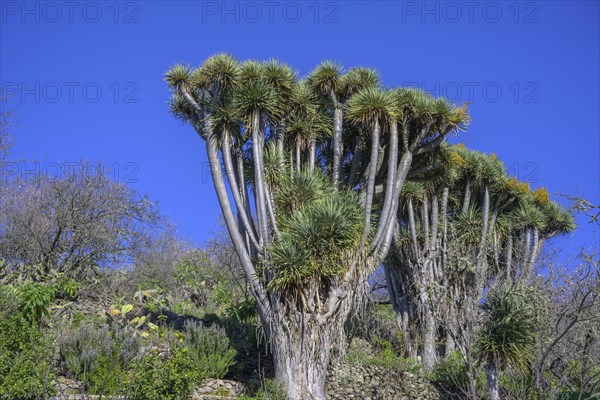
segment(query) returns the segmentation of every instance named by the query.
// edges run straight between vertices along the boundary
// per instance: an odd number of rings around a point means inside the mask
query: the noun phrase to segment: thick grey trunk
[[[394,190],[395,176],[398,159],[398,134],[397,123],[395,120],[390,123],[390,152],[388,162],[388,171],[386,185],[384,202],[376,233],[374,240],[375,243],[379,242],[384,233],[385,229],[393,203],[394,195]]]
[[[311,173],[314,171],[316,154],[316,148],[315,139],[311,138],[310,142],[309,153],[309,169]]]
[[[371,153],[368,176],[365,206],[365,225],[361,247],[364,245],[368,237],[369,231],[371,227],[371,215],[374,193],[375,179],[379,149],[379,139],[380,131],[379,122],[375,121],[372,128],[372,134],[371,141],[372,139]]]
[[[270,309],[266,297],[266,293],[264,288],[259,280],[249,255],[245,247],[244,240],[238,231],[238,227],[228,198],[227,191],[224,181],[220,161],[218,155],[218,150],[215,136],[210,135],[206,141],[207,154],[208,158],[214,185],[228,231],[245,273],[259,306],[259,310],[262,318],[269,313]]]
[[[483,204],[482,215],[483,219],[483,223],[480,242],[478,252],[477,263],[477,267],[478,273],[482,274],[483,263],[486,249],[488,229],[489,225],[489,212],[490,206],[489,189],[487,184],[484,185]]]
[[[468,210],[470,205],[471,193],[471,183],[469,179],[467,179],[465,189],[464,200],[463,198],[462,213],[465,214]]]
[[[235,172],[231,155],[231,151],[230,134],[226,129],[223,133],[223,161],[228,179],[234,199],[238,216],[238,217],[242,223],[243,233],[247,233],[250,240],[255,247],[259,248],[259,246],[252,226],[246,213],[245,205],[243,200],[241,191],[239,187]],[[239,185],[243,185],[245,184],[242,180]]]
[[[531,246],[531,230],[530,228],[526,228],[526,232],[524,240],[524,255],[522,259],[522,263],[525,265],[530,256]]]
[[[536,226],[533,230],[533,239],[532,248],[527,261],[526,265],[526,269],[525,273],[523,277],[525,280],[529,279],[532,273],[538,256],[539,248],[539,231]]]
[[[334,186],[337,187],[340,177],[341,162],[342,148],[342,134],[343,112],[340,107],[336,106],[334,110],[334,121],[333,144],[333,166],[332,164],[333,182]],[[333,103],[337,103],[337,99],[335,99]]]
[[[287,400],[325,400],[325,386],[327,370],[333,355],[342,355],[345,350],[345,334],[344,325],[352,309],[359,301],[360,288],[368,283],[368,273],[372,271],[373,259],[363,265],[367,268],[356,269],[341,279],[340,286],[331,287],[324,301],[319,300],[318,285],[304,290],[306,296],[299,306],[294,295],[272,295],[272,303],[275,310],[270,321],[272,335],[271,336],[277,378],[286,388]]]
[[[456,344],[453,335],[451,331],[450,323],[448,323],[448,325],[446,333],[445,356],[446,357],[448,357],[456,348]]]
[[[262,149],[264,145],[264,141],[260,129],[260,115],[258,111],[255,111],[252,115],[252,147],[254,159],[254,170],[256,207],[257,211],[259,230],[259,241],[261,245],[265,246],[269,244],[267,211],[264,184],[264,169],[262,153]]]
[[[428,301],[427,303],[422,305],[424,309],[423,316],[423,325],[422,329],[423,341],[423,354],[422,358],[423,368],[427,371],[431,371],[436,362],[436,348],[435,344],[436,330],[436,323],[431,308],[431,306]]]
[[[296,171],[300,172],[301,166],[301,150],[300,145],[297,141],[295,148],[296,152]]]
[[[442,270],[445,275],[447,272],[447,257],[448,259],[447,250],[448,223],[448,208],[449,188],[445,187],[443,191],[442,200],[441,214],[443,222],[442,248]]]
[[[431,228],[430,249],[429,248],[432,258],[437,251],[438,238],[439,216],[439,203],[437,194],[434,193],[432,198],[431,211],[432,214],[431,219]]]
[[[494,361],[490,359],[486,366],[486,373],[488,389],[488,400],[500,400],[499,390],[498,385],[498,373],[496,365]]]
[[[277,145],[279,153],[283,156],[284,154],[284,150],[285,130],[285,126],[284,124],[280,124],[277,128]]]
[[[274,356],[276,375],[277,380],[284,384],[288,400],[325,400],[325,387],[327,370],[331,355],[330,350],[334,345],[331,338],[326,329],[317,325],[311,325],[297,321],[290,321],[277,329],[275,340]]]
[[[428,194],[423,195],[423,204],[422,208],[423,208],[422,214],[423,228],[424,243],[423,248],[423,253],[427,253],[429,249],[429,238],[430,240],[429,233],[430,228],[429,207],[429,201]]]
[[[487,252],[487,239],[489,223],[489,211],[490,207],[489,188],[487,184],[484,185],[483,204],[482,212],[483,216],[483,223],[480,242],[477,257],[475,280],[475,296],[480,296],[483,291],[487,272],[486,269],[485,257]]]
[[[409,227],[410,230],[413,250],[414,256],[418,263],[420,258],[419,256],[420,252],[419,251],[417,239],[415,219],[412,198],[408,198],[408,203]]]
[[[387,221],[380,220],[379,224],[384,224],[383,228],[385,233],[379,241],[380,242],[374,242],[373,247],[377,252],[377,256],[381,259],[385,258],[389,250],[394,230],[393,228],[397,222],[396,219],[400,198],[400,193],[403,187],[412,163],[413,153],[407,152],[402,155],[395,175],[394,190],[391,194],[393,197],[391,211],[388,217]]]
[[[508,239],[506,255],[506,277],[508,282],[512,282],[512,262],[513,254],[512,256],[513,250],[513,236],[511,231],[508,235]]]

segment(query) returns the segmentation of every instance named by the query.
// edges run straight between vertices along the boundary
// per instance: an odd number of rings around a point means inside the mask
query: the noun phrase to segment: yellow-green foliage
[[[531,191],[529,183],[523,182],[513,177],[512,177],[508,179],[507,184],[508,188],[513,191],[517,194],[523,196],[531,192]]]
[[[540,188],[535,189],[534,194],[533,192],[535,200],[538,204],[543,206],[548,204],[550,200],[549,198],[549,194],[548,190],[544,187],[540,187]]]

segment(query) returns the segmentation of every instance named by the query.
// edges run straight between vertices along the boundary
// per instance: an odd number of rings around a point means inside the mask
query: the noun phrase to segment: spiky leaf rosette
[[[377,121],[383,126],[388,118],[395,117],[394,106],[394,96],[392,92],[388,91],[384,91],[377,87],[370,87],[359,92],[349,101],[348,105],[347,118],[351,121],[366,126],[370,126]]]
[[[474,205],[468,208],[467,213],[460,213],[457,217],[454,223],[454,227],[456,232],[456,237],[461,243],[465,245],[465,248],[471,248],[478,245],[481,240],[481,232],[483,223],[481,213]]]
[[[358,67],[350,68],[346,74],[342,79],[343,94],[345,99],[349,99],[354,95],[361,91],[366,89],[378,87],[379,85],[380,78],[377,72],[370,68]]]
[[[245,85],[251,85],[256,83],[261,80],[261,77],[263,73],[263,66],[260,62],[253,60],[247,60],[242,63],[240,67],[240,84]]]
[[[445,134],[451,131],[465,130],[470,120],[467,106],[458,107],[450,103],[447,99],[441,98],[436,98],[417,88],[397,88],[392,91],[395,98],[395,113],[401,125],[407,128],[410,136],[410,141],[413,142],[424,128],[428,134],[423,140],[425,144],[436,134]]]
[[[240,122],[243,116],[236,104],[232,102],[230,98],[228,98],[223,101],[219,101],[213,106],[213,115],[212,113],[214,130],[218,134],[227,130],[232,135],[237,135],[240,131]],[[221,142],[221,138],[219,134],[219,143]]]
[[[238,84],[241,74],[239,62],[235,58],[228,54],[223,53],[212,56],[205,61],[202,66],[193,72],[192,76],[192,80],[195,86],[209,91],[212,95],[216,94],[215,91],[219,91],[221,95],[232,89]]]
[[[320,282],[338,277],[345,271],[347,259],[359,244],[362,238],[363,222],[363,212],[357,196],[350,192],[331,192],[323,198],[316,199],[308,204],[303,204],[299,211],[289,218],[285,224],[285,230],[280,240],[275,242],[271,248],[271,260],[275,277],[270,283],[270,287],[282,290],[292,290],[306,284],[308,280]]]
[[[274,193],[277,208],[280,212],[279,216],[285,219],[290,217],[295,213],[299,211],[304,204],[308,204],[323,198],[331,192],[332,188],[329,180],[320,173],[316,172],[311,173],[308,169],[302,169],[301,171],[295,172],[291,177],[286,175],[278,191]]]
[[[287,116],[286,131],[289,135],[287,140],[288,144],[294,146],[298,143],[302,149],[307,149],[311,140],[318,142],[322,139],[331,136],[333,123],[327,114],[322,109],[318,107],[318,100],[313,93],[309,90],[303,81],[294,89],[289,104],[289,108],[292,112]]]
[[[182,120],[183,122],[187,122],[194,117],[195,111],[190,105],[179,93],[175,92],[171,96],[169,103],[169,107],[172,114],[178,119]]]
[[[262,80],[280,95],[283,101],[288,101],[292,95],[292,94],[297,83],[298,74],[288,65],[272,59],[264,63],[262,67]]]
[[[481,360],[493,359],[502,366],[507,364],[525,370],[531,358],[535,341],[537,326],[537,318],[534,308],[530,306],[536,303],[534,297],[529,295],[524,288],[510,286],[505,284],[490,291],[481,306],[484,315],[482,326],[477,343],[476,352]]]
[[[411,198],[415,201],[420,201],[425,193],[427,187],[423,183],[411,181],[407,181],[402,189],[401,196],[406,199]]]
[[[547,220],[543,210],[532,202],[525,202],[511,213],[512,225],[517,228],[536,228],[542,230],[546,227]]]
[[[564,209],[557,203],[553,201],[549,201],[544,205],[542,206],[542,210],[546,217],[546,223],[543,231],[542,232],[543,236],[549,238],[558,235],[570,233],[574,231],[576,227],[573,215],[569,211]]]
[[[282,112],[282,105],[276,93],[267,85],[259,80],[252,83],[243,85],[235,92],[235,98],[234,102],[236,107],[245,115],[250,116],[254,111],[263,112],[272,117],[276,118],[280,116]],[[246,125],[250,126],[249,121]]]
[[[263,163],[264,167],[264,174],[265,182],[272,188],[278,191],[279,187],[288,175],[286,172],[288,167],[286,158],[280,151],[276,144],[271,141],[265,146],[264,159]]]
[[[191,69],[188,65],[180,64],[175,64],[165,75],[165,80],[171,89],[177,89],[183,86],[191,84]]]
[[[484,184],[488,184],[490,186],[502,186],[506,181],[506,173],[503,163],[493,154],[489,155],[476,151],[471,150],[464,147],[459,147],[457,150],[465,161],[463,165],[463,170],[466,177],[477,187],[481,188]]]
[[[337,62],[331,61],[324,61],[308,75],[307,81],[309,88],[316,93],[321,94],[326,96],[330,96],[331,92],[335,93],[339,95],[342,90],[342,82],[343,66]]]

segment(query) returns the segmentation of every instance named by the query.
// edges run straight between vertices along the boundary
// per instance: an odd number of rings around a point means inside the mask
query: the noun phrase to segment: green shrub
[[[51,370],[50,364],[52,356],[52,344],[45,332],[20,312],[18,299],[11,295],[12,291],[3,286],[0,290],[0,393],[3,399],[16,399],[41,398],[45,396],[54,394],[54,389],[50,383],[54,377]]]
[[[99,326],[86,322],[63,333],[59,339],[60,351],[65,373],[83,382],[88,393],[113,395],[122,393],[129,383],[129,376],[128,371],[135,367],[135,358],[139,349],[139,338],[132,329],[116,325],[112,327],[105,326]]]
[[[275,379],[266,379],[261,385],[262,387],[255,396],[241,396],[238,400],[286,400],[285,387]]]
[[[82,286],[80,282],[70,277],[63,276],[62,278],[58,280],[55,286],[57,290],[57,296],[63,298],[72,300],[76,298],[81,290]]]
[[[467,369],[463,358],[459,351],[453,351],[447,357],[440,360],[431,373],[430,379],[433,381],[444,383],[450,386],[467,388],[468,384]]]
[[[202,378],[199,373],[195,368],[194,362],[185,347],[174,346],[167,360],[163,360],[156,354],[152,354],[145,356],[138,367],[130,386],[128,395],[133,399],[140,400],[172,400],[189,398],[194,388],[201,384]]]
[[[263,388],[259,394],[259,399],[264,400],[286,400],[286,394],[283,385],[274,379],[267,379],[264,384]]]
[[[15,292],[20,302],[19,306],[21,311],[26,318],[31,321],[40,321],[42,317],[48,315],[49,311],[49,307],[54,300],[56,292],[52,286],[45,284],[34,282],[27,282],[15,288]]]
[[[454,350],[445,358],[440,360],[428,376],[430,380],[437,383],[445,389],[443,390],[453,393],[463,393],[469,386],[468,382],[467,367],[461,354],[458,350]],[[486,393],[486,377],[484,371],[479,371],[476,377],[476,387],[478,392]]]
[[[232,348],[224,329],[215,325],[209,327],[205,327],[200,324],[189,321],[185,325],[185,334],[184,343],[194,364],[195,367],[204,378],[221,378],[225,376],[229,369],[235,362],[236,350]]]

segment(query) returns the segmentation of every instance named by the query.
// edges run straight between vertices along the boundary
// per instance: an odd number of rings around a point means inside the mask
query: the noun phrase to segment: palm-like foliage
[[[488,293],[485,300],[481,306],[483,313],[483,321],[477,345],[477,353],[482,360],[492,359],[498,366],[509,365],[525,370],[531,358],[537,330],[536,315],[532,307],[534,303],[530,299],[526,290],[517,286],[501,285]]]
[[[309,87],[316,93],[322,94],[326,96],[330,96],[332,92],[338,94],[342,88],[342,80],[343,68],[341,64],[333,61],[324,61],[314,70],[309,75],[307,81]]]
[[[360,91],[370,88],[374,88],[379,86],[380,78],[376,71],[368,68],[360,67],[355,68],[350,68],[346,74],[342,77],[343,94],[346,99],[349,99]]]
[[[274,142],[270,142],[265,146],[264,163],[264,173],[265,181],[270,187],[279,191],[279,187],[286,178],[287,176],[286,172],[289,167],[284,156]]]
[[[217,90],[224,92],[233,88],[238,84],[241,74],[240,67],[238,61],[230,55],[225,53],[212,56],[207,59],[200,68],[194,70],[191,76],[191,82],[194,87],[204,89],[208,91],[213,95],[217,94]]]
[[[288,65],[274,60],[270,60],[264,64],[262,68],[262,74],[264,82],[277,91],[277,94],[286,102],[292,95],[294,89],[297,84],[298,76],[297,72],[295,71]]]
[[[304,204],[309,204],[327,196],[331,191],[331,185],[320,172],[312,173],[307,169],[302,169],[293,173],[290,177],[286,177],[279,189],[275,194],[276,207],[280,210],[280,216],[287,218],[298,212]]]
[[[454,228],[456,233],[456,238],[464,245],[463,249],[469,248],[470,249],[477,245],[481,239],[481,232],[482,222],[481,213],[473,206],[468,208],[466,213],[459,214],[455,222]]]
[[[303,81],[294,88],[289,103],[289,107],[291,111],[287,118],[286,132],[290,134],[291,140],[303,150],[307,149],[312,141],[316,143],[321,139],[331,136],[332,128],[332,123],[330,119],[318,105],[318,101],[315,97],[314,93],[310,91],[305,81]]]
[[[179,88],[185,85],[190,83],[191,75],[191,68],[187,65],[177,64],[169,70],[165,76],[165,80],[171,88]]]
[[[281,290],[297,290],[308,285],[308,280],[324,283],[328,280],[341,276],[345,269],[347,260],[350,255],[349,250],[356,247],[360,241],[363,227],[363,212],[356,195],[349,192],[341,192],[333,193],[331,185],[327,190],[322,191],[325,181],[310,194],[312,200],[303,203],[298,211],[292,215],[282,224],[286,229],[280,240],[275,242],[270,249],[273,267],[277,275],[270,283],[271,287]],[[320,196],[314,196],[320,192]]]
[[[552,237],[556,235],[570,233],[574,231],[576,227],[573,215],[569,211],[564,209],[558,203],[550,201],[544,208],[544,212],[546,213],[546,228],[543,232],[546,237]]]
[[[283,110],[281,102],[277,94],[272,88],[262,81],[259,80],[245,85],[244,84],[236,94],[235,106],[245,115],[249,115],[256,111],[261,111],[275,118],[280,117]]]
[[[347,116],[349,120],[369,127],[377,121],[383,125],[386,119],[394,116],[394,97],[392,92],[388,91],[384,91],[377,87],[370,87],[357,93],[348,103],[348,111]]]

